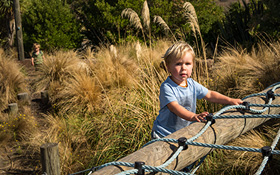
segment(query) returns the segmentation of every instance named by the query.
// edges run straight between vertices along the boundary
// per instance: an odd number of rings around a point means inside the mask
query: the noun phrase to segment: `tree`
[[[15,22],[13,10],[13,0],[1,0],[0,3],[0,20],[1,24],[5,24],[6,25],[1,25],[0,31],[1,45],[5,45],[6,47],[11,48],[12,47],[14,43],[15,29]]]
[[[80,46],[82,38],[80,33],[81,25],[76,21],[75,17],[71,11],[70,6],[62,1],[58,0],[31,0],[31,5],[28,6],[28,10],[23,14],[22,18],[23,30],[24,34],[25,48],[31,49],[33,43],[35,42],[40,43],[43,48],[47,50],[57,49],[61,48],[70,49],[77,48]]]

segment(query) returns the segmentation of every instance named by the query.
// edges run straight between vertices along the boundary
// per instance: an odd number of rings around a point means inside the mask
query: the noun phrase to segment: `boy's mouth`
[[[179,74],[183,77],[187,77],[187,74],[183,73]]]

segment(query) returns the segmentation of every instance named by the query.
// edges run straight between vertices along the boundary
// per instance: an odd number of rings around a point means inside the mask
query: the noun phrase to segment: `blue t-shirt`
[[[160,88],[160,97],[159,95],[160,103],[160,109],[159,114],[154,122],[153,129],[156,133],[164,137],[193,123],[184,119],[176,115],[175,113],[171,112],[167,106],[170,102],[177,101],[178,103],[189,111],[196,113],[196,103],[197,99],[202,99],[208,93],[208,89],[203,86],[189,77],[187,80],[188,87],[182,87],[178,85],[174,82],[168,77],[162,84]]]

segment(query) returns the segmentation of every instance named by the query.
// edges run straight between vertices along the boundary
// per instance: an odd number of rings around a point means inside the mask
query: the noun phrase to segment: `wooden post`
[[[13,115],[17,113],[18,111],[18,107],[17,103],[10,103],[12,104],[8,104],[8,110],[9,114]]]
[[[47,103],[48,105],[49,100],[48,91],[46,90],[44,91],[42,91],[41,94],[41,100],[42,104],[46,105]]]
[[[41,152],[41,159],[43,171],[43,173],[45,173],[48,175],[60,175],[60,164],[59,157],[58,144],[56,143],[45,143],[47,144],[43,144],[40,148]]]
[[[193,141],[197,142],[223,145],[231,140],[269,120],[269,118],[265,119],[265,118],[241,118],[239,119],[216,119],[214,124],[205,131],[199,138]],[[169,143],[165,142],[155,142],[117,161],[133,163],[139,161],[145,162],[145,165],[156,166],[162,165],[166,161],[169,159],[170,155],[172,155],[178,146],[178,144]],[[189,145],[187,149],[181,152],[177,159],[165,168],[176,170],[181,170],[195,161],[204,156],[208,153],[212,151],[211,148],[196,146]],[[178,139],[181,137],[191,138],[197,134],[204,126],[206,124],[197,122],[190,125],[166,137],[167,138]],[[97,171],[92,174],[96,175],[111,174],[116,174],[121,172],[121,169],[125,170],[132,169],[124,166],[108,166]],[[261,97],[252,97],[244,100],[253,104],[265,104],[266,100]],[[231,110],[227,111],[222,115],[249,115],[251,114],[234,109]],[[280,114],[280,108],[273,107],[263,113],[264,114]],[[271,104],[280,104],[280,97],[276,97]],[[260,110],[264,108],[260,107],[251,107],[252,109],[256,109]],[[278,89],[274,92],[279,95],[280,89]],[[266,90],[262,92],[268,92]]]
[[[13,3],[14,1],[14,6],[15,20],[16,32],[17,44],[18,56],[18,60],[22,61],[23,59],[24,61],[24,49],[23,44],[22,27],[21,20],[20,9],[20,5],[19,0],[14,0]]]
[[[24,103],[29,102],[29,97],[27,92],[23,92],[25,93],[19,93],[17,96],[18,100]]]

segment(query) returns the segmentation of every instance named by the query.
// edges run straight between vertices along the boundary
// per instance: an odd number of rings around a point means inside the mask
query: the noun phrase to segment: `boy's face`
[[[168,71],[171,73],[171,78],[176,84],[184,86],[186,85],[186,82],[187,78],[191,77],[191,75],[193,67],[193,57],[191,53],[189,52],[187,52],[182,58],[176,61],[173,61],[168,65],[167,66]]]
[[[39,47],[35,47],[34,49],[37,53],[39,51]]]

